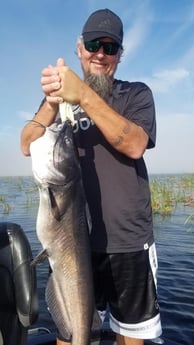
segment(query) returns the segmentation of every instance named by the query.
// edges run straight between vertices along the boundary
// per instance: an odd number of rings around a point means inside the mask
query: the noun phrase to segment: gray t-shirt
[[[76,122],[74,130],[76,145],[77,143],[80,158],[83,176],[83,182],[92,220],[92,227],[90,236],[92,250],[99,252],[116,253],[142,250],[153,243],[153,234],[152,215],[150,195],[147,172],[143,158],[136,160],[130,158],[117,151],[106,141],[101,133],[95,125],[79,107],[74,107],[74,111]],[[148,148],[155,147],[156,132],[155,109],[151,90],[144,83],[136,82],[127,82],[116,80],[114,82],[113,93],[108,103],[120,114],[142,127],[149,136]]]

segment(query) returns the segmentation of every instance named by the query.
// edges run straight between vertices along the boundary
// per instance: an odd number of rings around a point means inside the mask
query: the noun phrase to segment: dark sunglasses
[[[106,55],[116,55],[120,47],[120,45],[118,43],[114,42],[105,42],[97,40],[92,41],[84,42],[85,49],[89,52],[93,53],[94,52],[98,52],[101,47],[103,47],[103,50]]]

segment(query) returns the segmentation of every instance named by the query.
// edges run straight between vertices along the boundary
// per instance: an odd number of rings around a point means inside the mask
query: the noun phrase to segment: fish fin
[[[95,308],[93,316],[92,329],[94,331],[100,329],[101,329],[103,323],[102,319],[101,319],[99,314],[96,308]]]
[[[71,329],[70,325],[70,321],[67,310],[66,310],[65,306],[65,302],[59,286],[59,285],[54,277],[53,273],[51,273],[48,281],[45,294],[46,302],[48,306],[49,311],[55,324],[59,331],[59,332],[63,337],[65,339],[69,342],[71,341],[72,332],[69,330]]]
[[[43,249],[31,262],[31,266],[36,266],[34,265],[41,264],[48,256],[48,254],[46,249]]]
[[[55,197],[51,189],[51,188],[48,187],[49,198],[50,202],[51,211],[54,218],[58,221],[62,220],[61,219],[61,215],[57,204],[56,201]]]

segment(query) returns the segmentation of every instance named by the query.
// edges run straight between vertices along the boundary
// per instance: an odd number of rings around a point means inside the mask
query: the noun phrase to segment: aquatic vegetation
[[[173,209],[173,196],[172,192],[168,187],[165,182],[162,182],[156,179],[154,179],[150,184],[151,195],[152,199],[152,208],[154,213],[167,214],[171,213]]]
[[[7,213],[5,214],[9,213],[9,212],[11,208],[9,204],[7,203],[4,195],[0,195],[0,210],[2,207],[2,212],[3,214]]]
[[[29,187],[24,190],[25,194],[25,205],[26,207],[30,207],[34,205],[38,205],[38,190],[37,186],[34,181],[33,181],[31,185]]]
[[[194,174],[170,175],[150,175],[150,189],[151,193],[153,214],[161,216],[162,218],[171,216],[178,204],[182,204],[185,206],[194,207]],[[15,177],[9,176],[0,178],[0,200],[0,213],[5,214],[10,213],[16,203],[22,202],[22,207],[26,208],[30,211],[37,208],[39,200],[38,189],[32,176],[21,176]],[[194,216],[192,213],[185,222],[187,226],[194,228]]]
[[[188,227],[187,230],[190,232],[194,232],[194,212],[192,212],[186,219],[184,223],[184,225]]]
[[[38,190],[33,178],[29,176],[21,176],[15,177],[10,176],[6,177],[0,177],[0,192],[3,194],[0,194],[0,214],[4,215],[5,214],[10,214],[11,210],[19,207],[20,204],[24,208],[37,208],[38,202]]]
[[[162,175],[152,176],[150,179],[150,187],[152,202],[152,208],[154,214],[159,214],[164,216],[169,215],[173,212],[176,206],[181,203],[187,206],[194,206],[194,174],[187,174],[185,175]]]

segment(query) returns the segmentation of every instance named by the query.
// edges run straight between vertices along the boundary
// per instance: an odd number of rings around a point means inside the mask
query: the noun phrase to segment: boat
[[[56,345],[56,333],[44,327],[33,328],[33,324],[37,321],[39,312],[38,302],[36,269],[31,263],[33,259],[30,243],[21,226],[15,223],[9,222],[0,222],[0,345]],[[115,336],[109,327],[110,326],[106,318],[101,329],[91,331],[91,345],[111,345],[115,344]],[[161,338],[157,338],[145,342],[145,345],[162,344],[164,343]]]
[[[56,345],[56,333],[52,332],[51,333],[48,329],[42,328],[34,328],[36,329],[32,329],[32,333],[31,334],[31,329],[28,335],[28,340],[27,345]],[[109,328],[108,329],[106,323],[101,330],[92,334],[91,335],[91,345],[116,345],[115,335],[113,333]],[[145,345],[164,344],[164,342],[162,338],[159,337],[154,339],[148,340],[145,341]]]

